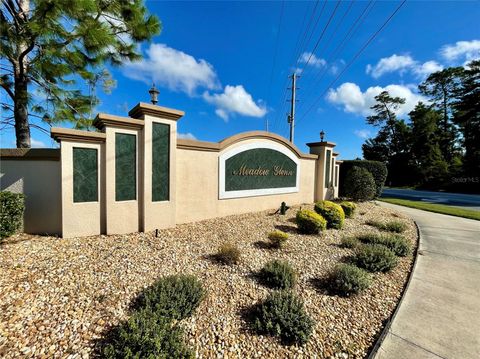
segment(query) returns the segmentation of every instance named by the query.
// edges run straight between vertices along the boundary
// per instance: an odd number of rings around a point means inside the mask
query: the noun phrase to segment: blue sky
[[[336,142],[342,159],[361,157],[361,144],[376,132],[375,128],[364,123],[374,96],[384,89],[407,99],[406,106],[398,111],[403,118],[421,98],[415,88],[429,72],[453,65],[460,65],[474,58],[480,58],[480,6],[478,2],[408,1],[355,61],[351,62],[358,51],[399,5],[398,1],[311,2],[288,1],[254,2],[177,2],[147,1],[145,6],[162,20],[163,31],[150,42],[141,44],[144,61],[110,69],[117,85],[109,95],[99,92],[102,102],[97,111],[126,116],[129,109],[140,101],[149,102],[148,90],[153,80],[160,91],[159,105],[183,110],[187,114],[178,123],[179,132],[185,137],[208,141],[217,141],[240,132],[263,129],[268,119],[270,131],[288,137],[286,114],[289,105],[285,100],[285,89],[288,85],[288,77],[295,69],[300,73],[295,134],[295,144],[307,152],[305,143],[319,140],[319,130],[324,130],[328,141]],[[53,146],[49,137],[33,129],[32,136],[34,146]],[[14,132],[6,129],[2,134],[2,147],[13,147]],[[347,64],[351,65],[338,77]]]

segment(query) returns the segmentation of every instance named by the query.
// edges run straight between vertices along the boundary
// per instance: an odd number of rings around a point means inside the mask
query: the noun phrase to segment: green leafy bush
[[[367,234],[363,234],[356,237],[360,242],[368,244],[375,244],[382,245],[388,248],[394,252],[398,256],[407,256],[410,252],[410,245],[408,241],[403,237],[397,234],[378,234],[371,233]]]
[[[329,279],[329,283],[332,290],[340,294],[345,296],[358,293],[366,289],[370,286],[372,281],[371,276],[368,272],[353,265],[347,264],[339,264],[334,270],[331,274]]]
[[[12,235],[22,226],[24,209],[25,209],[24,200],[24,195],[22,194],[13,193],[8,191],[0,191],[0,240],[4,238],[8,237]]]
[[[241,255],[241,253],[239,249],[235,245],[228,243],[224,243],[218,248],[218,252],[215,256],[218,261],[224,264],[230,265],[239,263]]]
[[[352,218],[357,207],[355,203],[348,201],[344,201],[340,202],[340,206],[341,206],[344,212],[346,218]]]
[[[364,168],[358,167],[352,167],[349,171],[344,181],[344,188],[345,196],[352,199],[356,201],[367,201],[373,199],[375,196],[375,183],[372,175],[369,171]]]
[[[376,244],[367,244],[361,246],[357,248],[355,254],[352,259],[354,264],[371,272],[386,272],[390,270],[395,267],[397,263],[397,259],[394,253],[384,245]]]
[[[110,335],[109,342],[103,349],[103,353],[102,357],[107,358],[166,358],[194,358],[194,354],[186,345],[183,338],[183,331],[179,326],[173,325],[170,319],[159,316],[147,309],[135,312],[126,322],[113,329]]]
[[[356,248],[360,243],[358,239],[354,237],[349,236],[347,237],[342,237],[341,242],[341,246],[344,248]]]
[[[395,220],[384,223],[383,223],[379,221],[371,220],[365,223],[369,225],[375,227],[380,230],[388,231],[397,233],[401,233],[405,231],[407,229],[407,225],[403,222]]]
[[[170,318],[179,320],[191,316],[204,298],[205,292],[200,281],[195,276],[189,275],[173,275],[162,278],[146,289],[142,292],[134,303],[134,306],[141,309],[148,308],[158,316]]]
[[[273,231],[268,234],[268,238],[270,241],[273,247],[280,248],[284,245],[288,238],[288,234],[284,232],[279,230],[274,230],[276,231]]]
[[[340,229],[343,227],[345,219],[345,215],[343,210],[341,206],[335,203],[330,201],[325,200],[321,201],[315,203],[314,210],[319,214],[327,221],[327,227],[330,228]]]
[[[268,334],[280,337],[283,343],[288,344],[303,344],[307,342],[313,330],[314,325],[313,321],[304,310],[304,306],[302,301],[289,291],[275,291],[263,302],[256,306],[252,312],[252,328],[260,334]]]
[[[309,210],[299,210],[296,215],[296,223],[300,232],[306,234],[316,234],[326,229],[327,222],[322,216],[313,211]]]
[[[297,276],[295,271],[289,263],[285,261],[275,260],[269,262],[261,269],[260,273],[260,277],[265,284],[271,287],[281,289],[288,289],[293,288],[296,282]]]
[[[346,196],[346,188],[345,180],[348,175],[350,171],[353,167],[359,167],[363,168],[367,170],[372,174],[375,184],[375,193],[374,197],[378,197],[381,195],[387,176],[388,171],[385,163],[377,161],[365,160],[344,160],[341,164],[340,170],[339,183],[339,196]]]

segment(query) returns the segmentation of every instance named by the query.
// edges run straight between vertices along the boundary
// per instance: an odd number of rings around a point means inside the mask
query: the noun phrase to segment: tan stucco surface
[[[61,184],[60,161],[48,160],[23,160],[1,160],[0,167],[0,178],[1,190],[5,190],[17,193],[25,193],[24,231],[28,233],[37,234],[44,234],[61,235]]]

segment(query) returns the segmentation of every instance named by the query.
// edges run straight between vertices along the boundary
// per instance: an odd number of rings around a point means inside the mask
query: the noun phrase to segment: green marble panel
[[[331,150],[326,150],[326,165],[324,179],[325,177],[325,186],[326,188],[330,187],[331,160]]]
[[[338,187],[338,168],[340,167],[336,166],[335,167],[335,187]]]
[[[136,200],[136,136],[131,134],[117,133],[115,135],[115,189],[116,201]]]
[[[98,160],[97,149],[89,148],[85,148],[73,147],[73,200],[75,203],[88,202],[94,202],[98,201]]]
[[[170,163],[169,159],[170,157],[170,125],[158,123],[153,123],[152,128],[152,201],[165,201],[169,200],[169,185]]]
[[[297,167],[296,163],[283,153],[272,149],[260,148],[255,149],[246,150],[231,157],[225,161],[225,191],[230,191],[260,189],[292,187],[296,187],[296,181]]]

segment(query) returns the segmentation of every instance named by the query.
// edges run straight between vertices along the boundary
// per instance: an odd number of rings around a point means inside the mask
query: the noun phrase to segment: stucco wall
[[[61,235],[61,184],[60,161],[50,160],[27,160],[23,159],[15,160],[6,160],[2,159],[0,166],[0,178],[1,190],[7,190],[12,192],[25,194],[24,232],[35,234],[42,234]]]
[[[177,223],[183,223],[192,222],[204,219],[278,208],[283,200],[289,205],[314,202],[314,188],[316,159],[300,159],[300,181],[299,192],[229,199],[219,199],[219,182],[218,169],[219,163],[218,158],[223,152],[244,144],[257,142],[255,140],[244,140],[219,152],[177,149],[177,194],[176,213]]]

